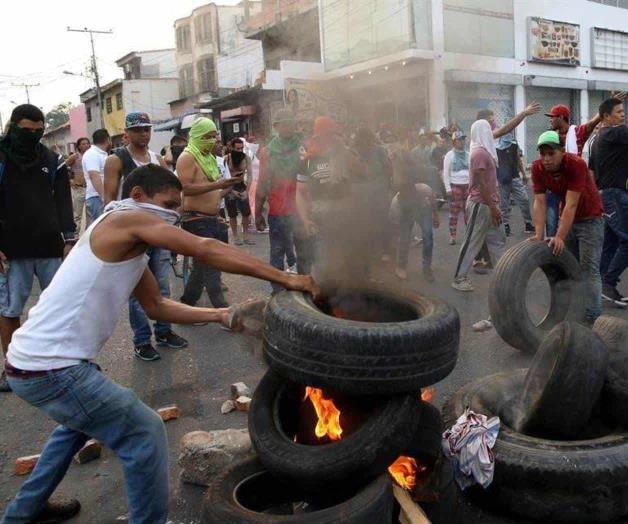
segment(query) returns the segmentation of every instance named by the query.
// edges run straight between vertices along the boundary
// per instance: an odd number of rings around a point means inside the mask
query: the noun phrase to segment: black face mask
[[[43,136],[44,130],[42,129],[34,131],[20,127],[16,124],[12,123],[8,132],[9,152],[10,156],[16,163],[26,167],[35,163],[39,158],[40,149],[39,144]]]
[[[187,146],[179,145],[174,145],[170,147],[173,160],[173,164],[177,165],[176,164],[177,160],[185,148]]]

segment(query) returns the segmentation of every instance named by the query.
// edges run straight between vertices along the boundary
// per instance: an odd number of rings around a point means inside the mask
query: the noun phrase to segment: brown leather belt
[[[12,378],[25,379],[38,378],[47,376],[51,372],[56,372],[61,371],[74,366],[68,366],[51,370],[35,371],[22,370],[11,366],[9,362],[5,360],[5,369],[6,375]]]

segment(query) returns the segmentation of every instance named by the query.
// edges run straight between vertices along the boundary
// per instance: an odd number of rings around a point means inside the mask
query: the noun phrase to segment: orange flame
[[[315,434],[319,439],[326,436],[333,441],[340,440],[343,431],[340,425],[340,416],[341,412],[335,406],[333,400],[324,398],[322,389],[306,387],[304,400],[309,398],[317,414],[318,420],[315,430]]]
[[[433,400],[435,393],[435,388],[431,387],[422,390],[421,395],[421,400],[425,402],[431,403]]]
[[[401,456],[387,469],[395,482],[401,487],[409,491],[413,490],[416,484],[416,475],[418,467],[415,459],[407,456]]]

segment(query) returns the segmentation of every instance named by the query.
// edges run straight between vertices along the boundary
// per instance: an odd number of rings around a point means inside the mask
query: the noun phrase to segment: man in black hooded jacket
[[[5,134],[0,140],[0,335],[3,351],[6,355],[13,333],[20,325],[20,317],[31,292],[35,274],[42,290],[48,286],[61,263],[75,241],[75,225],[73,217],[70,185],[67,169],[62,158],[40,143],[44,130],[44,115],[40,109],[28,103],[14,108]],[[0,391],[10,391],[3,371],[0,377]]]

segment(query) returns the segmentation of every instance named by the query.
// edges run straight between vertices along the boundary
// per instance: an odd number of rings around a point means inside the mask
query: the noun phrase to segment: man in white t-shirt
[[[93,134],[93,144],[84,154],[82,160],[83,171],[86,183],[85,202],[87,214],[87,226],[95,220],[102,214],[104,205],[104,168],[107,157],[112,144],[110,136],[106,129],[98,129]]]

